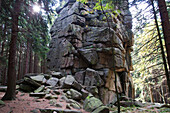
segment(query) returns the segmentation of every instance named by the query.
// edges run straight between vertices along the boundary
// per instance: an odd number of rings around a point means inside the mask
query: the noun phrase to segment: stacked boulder
[[[21,91],[28,92],[30,97],[43,98],[50,100],[50,104],[53,106],[55,106],[55,109],[48,108],[42,109],[39,110],[43,113],[51,112],[50,113],[54,111],[66,113],[68,112],[77,113],[83,113],[81,112],[77,112],[81,109],[83,109],[89,112],[97,113],[101,112],[102,113],[107,113],[109,112],[109,108],[102,103],[102,101],[92,95],[91,94],[90,92],[86,91],[84,87],[79,83],[78,83],[72,75],[70,75],[62,76],[64,75],[60,72],[53,72],[50,74],[40,74],[32,73],[25,75],[25,77],[21,80],[17,81],[17,85],[18,84],[16,88]],[[62,108],[63,104],[64,101],[66,104],[66,108],[68,109],[60,109],[58,108]],[[77,109],[79,110],[72,110],[72,108]],[[0,89],[4,89],[2,86]]]
[[[126,96],[133,97],[134,93],[133,94],[134,89],[131,74],[130,76],[130,71],[132,71],[132,65],[131,58],[130,54],[132,50],[133,40],[133,35],[131,31],[132,23],[131,24],[132,19],[128,8],[128,4],[127,0],[124,0],[123,5],[127,7],[122,8],[121,13],[115,14],[115,16],[112,12],[107,23],[105,16],[102,11],[97,10],[93,10],[95,2],[92,2],[84,4],[76,1],[77,0],[66,0],[65,5],[61,8],[57,8],[58,17],[55,22],[50,31],[52,39],[50,45],[50,50],[47,56],[47,61],[48,69],[54,71],[58,71],[62,72],[66,75],[70,75],[74,76],[75,80],[83,86],[85,90],[89,91],[96,97],[102,100],[105,105],[116,102],[115,75],[117,78],[117,87],[119,94],[125,94]]]

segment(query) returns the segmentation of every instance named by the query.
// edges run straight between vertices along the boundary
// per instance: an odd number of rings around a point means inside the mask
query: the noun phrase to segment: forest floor
[[[10,101],[4,101],[6,105],[0,106],[0,113],[40,113],[39,109],[50,108],[56,108],[56,107],[51,105],[50,102],[50,100],[42,98],[42,99],[37,98],[29,96],[29,93],[24,93],[19,91],[17,95],[15,96],[17,97],[16,100]],[[170,108],[159,108],[147,106],[143,107],[121,107],[121,113],[123,112],[126,113],[170,113]],[[63,106],[59,109],[66,109],[66,102],[61,102],[58,98],[58,102],[61,103],[62,103]],[[117,113],[114,111],[117,111],[117,107],[115,107],[111,109],[110,113]],[[2,98],[5,93],[4,92],[0,92],[0,99]],[[83,110],[82,109],[77,111],[81,111],[83,113],[88,113]],[[71,110],[75,110],[77,109],[71,108]]]
[[[9,101],[5,101],[4,100],[5,104],[6,105],[0,106],[0,113],[42,113],[38,110],[40,109],[51,108],[58,108],[54,106],[53,107],[50,103],[50,100],[42,98],[43,99],[32,97],[29,96],[29,93],[25,93],[19,92],[18,93],[16,96],[16,100]],[[59,99],[57,101],[63,105],[60,109],[66,109],[66,102],[60,102]],[[5,93],[4,92],[0,92],[0,99],[2,98]],[[81,109],[82,110],[78,110],[83,112],[84,113],[88,113],[86,112],[85,111]],[[71,108],[71,110],[75,110],[77,109]]]

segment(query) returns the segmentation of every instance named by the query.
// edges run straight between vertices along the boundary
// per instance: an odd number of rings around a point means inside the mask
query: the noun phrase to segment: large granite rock
[[[91,2],[84,4],[80,2],[76,2],[75,0],[66,0],[65,5],[61,8],[57,8],[56,10],[59,16],[55,21],[50,31],[52,39],[49,46],[50,50],[47,56],[47,66],[49,70],[58,72],[61,71],[65,75],[67,75],[66,78],[60,79],[59,84],[63,86],[63,88],[73,88],[79,91],[84,91],[85,97],[87,97],[87,92],[83,90],[83,88],[98,97],[104,96],[101,98],[104,104],[115,103],[116,99],[115,95],[116,87],[119,93],[123,93],[130,97],[129,92],[132,93],[133,85],[130,73],[133,69],[130,55],[132,50],[133,42],[133,34],[131,30],[132,26],[132,22],[131,15],[127,6],[125,7],[121,7],[121,14],[114,14],[110,11],[106,11],[110,14],[108,21],[102,11],[97,10],[93,10],[94,5]],[[122,73],[126,72],[128,76],[122,78]],[[102,112],[105,108],[101,109],[98,109],[97,112]],[[116,82],[117,87],[115,85],[115,77],[117,78]],[[106,94],[102,94],[101,91],[107,92]],[[127,1],[123,1],[122,5],[123,4]]]

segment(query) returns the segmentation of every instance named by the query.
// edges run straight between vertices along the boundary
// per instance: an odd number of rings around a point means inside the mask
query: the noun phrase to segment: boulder
[[[48,80],[47,80],[46,84],[54,87],[58,85],[57,84],[59,80],[60,79],[52,77]]]
[[[67,75],[66,79],[64,81],[63,88],[70,88],[74,82],[75,80],[75,78],[71,75]]]
[[[38,75],[36,76],[30,76],[31,79],[39,83],[43,83],[44,79],[45,79],[44,76],[45,75]]]
[[[59,78],[59,79],[63,77],[62,73],[60,72],[53,72],[51,73],[52,77]]]
[[[31,92],[35,90],[35,88],[34,88],[29,85],[24,84],[20,84],[19,89],[24,91],[27,92]]]
[[[24,83],[25,83],[37,88],[41,86],[41,83],[39,83],[32,79],[27,77],[24,77]]]
[[[79,92],[73,89],[71,89],[68,91],[67,92],[68,97],[69,97],[74,100],[80,100],[82,96],[83,95]]]
[[[83,106],[83,110],[84,109],[89,112],[91,112],[98,108],[99,107],[103,105],[103,104],[99,99],[94,97],[90,97],[88,96],[84,102]]]
[[[32,97],[36,97],[43,98],[46,94],[42,92],[38,93],[30,93],[29,96]]]
[[[43,84],[42,86],[35,90],[34,89],[34,93],[38,93],[43,91],[45,88],[45,86]]]

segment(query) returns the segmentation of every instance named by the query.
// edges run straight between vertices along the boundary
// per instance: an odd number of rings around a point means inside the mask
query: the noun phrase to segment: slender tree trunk
[[[24,75],[28,73],[29,69],[28,70],[29,66],[29,61],[30,47],[30,41],[28,37],[27,42],[27,46],[26,55],[25,64]]]
[[[34,73],[38,73],[38,56],[35,52],[34,57]]]
[[[15,60],[16,52],[17,40],[18,34],[18,19],[20,11],[21,2],[20,0],[16,0],[14,4],[14,8],[12,14],[12,32],[10,46],[9,53],[8,68],[8,75],[7,73],[8,79],[7,86],[7,90],[5,94],[2,99],[3,100],[12,100],[16,98],[16,91],[15,93],[16,87],[16,69],[15,71],[16,59]]]
[[[22,47],[20,43],[19,52],[19,58],[18,67],[18,71],[17,80],[20,80],[21,78],[21,64],[22,52]]]
[[[7,65],[6,65],[2,73],[3,80],[2,81],[2,85],[6,85],[6,81],[7,69],[8,69]],[[6,59],[8,59],[8,55],[9,49],[7,47],[6,53],[6,57],[5,55]]]
[[[32,47],[30,45],[30,56],[29,69],[29,73],[33,73],[33,56]]]
[[[154,103],[153,93],[151,84],[149,84],[149,89],[151,102]]]
[[[155,8],[153,2],[153,0],[151,0],[154,14],[155,22],[157,28],[160,44],[161,48],[161,52],[163,60],[165,71],[166,76],[167,80],[168,87],[169,89],[169,93],[170,91],[170,82],[168,70],[168,66],[167,66],[165,54],[162,41],[160,32],[158,24],[157,19]],[[168,36],[167,38],[165,34],[164,33],[165,44],[167,52],[168,60],[168,64],[170,64],[170,58],[169,60],[170,56],[170,35],[168,40]],[[161,0],[158,0],[158,3],[162,1],[165,1],[163,0],[159,1]],[[167,27],[169,24],[170,23],[167,23]],[[169,27],[167,30],[170,29]],[[164,25],[163,22],[162,25]],[[160,10],[162,10],[161,8]],[[169,55],[168,53],[169,51]]]
[[[1,52],[1,56],[3,56],[4,52],[5,45],[6,41],[6,34],[7,22],[5,22],[3,33],[3,39]]]

